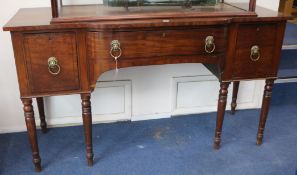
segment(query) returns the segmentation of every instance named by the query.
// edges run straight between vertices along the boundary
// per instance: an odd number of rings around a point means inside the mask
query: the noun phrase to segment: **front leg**
[[[30,98],[23,98],[22,100],[23,104],[23,108],[25,117],[25,121],[26,123],[28,136],[30,144],[32,151],[33,162],[35,166],[35,170],[36,172],[40,172],[41,170],[41,160],[39,154],[38,142],[37,141],[36,126],[35,121],[33,108],[32,103],[32,99]]]
[[[221,138],[222,128],[224,117],[226,106],[227,99],[228,89],[230,82],[221,82],[220,87],[218,103],[217,115],[216,126],[215,136],[214,143],[214,149],[219,149],[220,147]]]
[[[237,100],[238,92],[240,81],[234,81],[233,84],[232,100],[231,105],[231,114],[234,115],[236,110],[237,104]]]
[[[266,80],[266,85],[265,85],[263,97],[261,111],[258,130],[257,137],[256,145],[261,145],[262,143],[264,132],[266,122],[269,110],[270,103],[271,99],[273,85],[274,83],[274,79],[270,79]]]
[[[87,94],[81,94],[82,104],[82,114],[84,127],[85,137],[86,147],[88,164],[90,166],[94,165],[93,164],[93,154],[92,137],[92,121],[91,104],[91,100],[90,102],[91,94],[89,93],[85,93]]]
[[[43,97],[38,97],[37,99],[36,97],[38,108],[40,119],[40,126],[43,133],[46,133],[47,131],[47,125],[45,117],[44,106],[44,102]]]

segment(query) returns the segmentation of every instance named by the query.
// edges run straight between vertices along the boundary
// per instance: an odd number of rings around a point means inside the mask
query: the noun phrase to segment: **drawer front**
[[[237,39],[236,43],[235,56],[233,64],[233,79],[243,79],[260,78],[271,77],[276,76],[274,71],[275,63],[275,45],[277,33],[277,24],[261,24],[263,25],[255,24],[241,24],[238,29]]]
[[[277,24],[273,24],[269,23],[270,24],[265,24],[261,23],[263,24],[243,24],[239,25],[238,31],[237,42],[237,48],[244,48],[249,47],[256,44],[263,46],[268,46],[275,45],[275,41],[277,28]]]
[[[76,90],[80,89],[79,77],[78,72],[78,62],[76,44],[76,36],[74,32],[65,32],[61,33],[53,33],[31,34],[26,34],[24,37],[25,55],[27,70],[31,92],[34,93],[43,93],[63,91],[67,91]]]
[[[225,48],[226,38],[226,31],[224,27],[218,27],[216,28],[188,29],[184,30],[170,30],[148,31],[117,32],[89,32],[87,38],[88,42],[87,44],[88,48],[87,50],[89,58],[94,59],[99,59],[111,60],[110,52],[111,48],[110,43],[114,40],[119,40],[122,51],[121,60],[137,58],[159,57],[166,56],[179,56],[202,55],[212,55],[224,52]],[[212,54],[205,51],[205,41],[208,36],[213,36],[215,48],[210,45],[206,48],[209,52],[213,50]]]

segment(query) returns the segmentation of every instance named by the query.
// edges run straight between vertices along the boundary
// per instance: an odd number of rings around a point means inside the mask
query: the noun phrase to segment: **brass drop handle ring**
[[[213,53],[215,50],[216,49],[214,37],[212,36],[207,36],[205,40],[205,51],[208,53]]]
[[[110,45],[111,45],[111,48],[110,53],[111,57],[115,59],[116,60],[121,57],[122,53],[122,48],[121,50],[120,42],[117,40],[113,40]]]
[[[58,62],[57,58],[53,57],[50,57],[48,60],[48,69],[50,74],[54,75],[58,75],[60,73],[61,69],[58,63]]]
[[[251,47],[250,59],[253,61],[255,61],[255,62],[259,60],[261,56],[260,51],[260,50],[259,46],[255,45]]]

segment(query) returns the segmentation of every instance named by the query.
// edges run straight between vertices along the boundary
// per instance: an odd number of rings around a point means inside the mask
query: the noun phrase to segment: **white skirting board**
[[[199,113],[212,112],[217,110],[218,96],[219,94],[220,84],[217,80],[217,78],[211,75],[206,75],[204,76],[182,77],[173,78],[172,85],[173,88],[172,93],[172,115],[181,115]],[[240,84],[238,96],[237,101],[237,109],[242,109],[259,108],[261,103],[262,97],[262,93],[261,89],[263,89],[264,85],[263,81],[241,81]],[[231,83],[228,90],[227,110],[231,110],[231,105],[230,105],[232,97],[233,84]]]

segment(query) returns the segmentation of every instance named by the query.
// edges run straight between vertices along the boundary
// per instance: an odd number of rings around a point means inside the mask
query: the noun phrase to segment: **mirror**
[[[242,9],[248,11],[249,9],[249,2],[251,1],[247,0],[224,0],[224,2],[231,5]]]
[[[99,5],[103,4],[107,6],[116,7],[126,7],[147,6],[182,6],[186,7],[197,6],[212,6],[216,5],[218,0],[83,0],[85,1],[79,0],[60,0],[60,6],[79,5]]]

